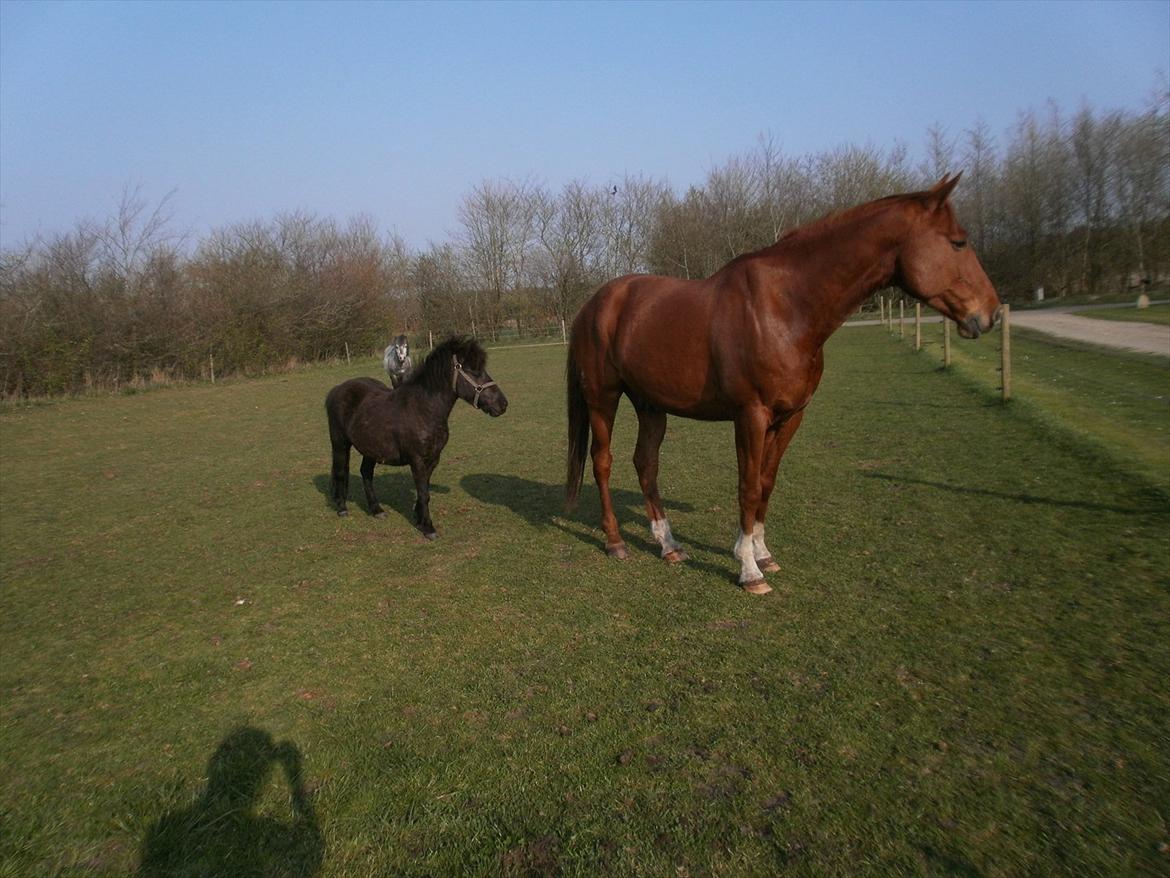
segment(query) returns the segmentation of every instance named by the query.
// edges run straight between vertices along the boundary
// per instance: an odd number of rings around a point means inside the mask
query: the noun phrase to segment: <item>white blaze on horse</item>
[[[390,379],[392,387],[397,388],[408,376],[414,367],[410,356],[408,338],[404,335],[398,335],[385,350],[383,359],[384,367]]]

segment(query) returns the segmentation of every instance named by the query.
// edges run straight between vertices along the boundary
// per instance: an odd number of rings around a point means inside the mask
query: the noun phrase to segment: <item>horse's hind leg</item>
[[[374,491],[373,478],[376,462],[374,458],[363,455],[362,463],[360,470],[369,513],[378,518],[385,518],[386,514],[379,504]]]
[[[591,452],[594,474],[600,497],[603,529],[606,535],[606,550],[609,555],[621,559],[628,558],[628,553],[619,531],[608,484],[612,468],[612,454],[610,447],[613,425],[620,394],[610,393],[601,399],[598,406],[591,405],[589,414],[592,437]]]
[[[659,491],[657,481],[659,465],[659,450],[665,435],[666,415],[662,412],[639,407],[637,411],[639,426],[634,462],[645,501],[652,534],[661,547],[663,559],[673,563],[685,560],[687,556],[678,543],[674,540]]]
[[[351,444],[344,434],[333,423],[330,419],[330,434],[332,450],[331,485],[331,494],[338,516],[344,516],[348,515],[346,504],[348,493],[349,465],[350,451]]]

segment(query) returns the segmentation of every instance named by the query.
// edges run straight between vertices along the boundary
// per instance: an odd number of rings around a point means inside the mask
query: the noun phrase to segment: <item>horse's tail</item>
[[[589,411],[581,384],[581,372],[575,357],[572,342],[570,342],[566,373],[567,394],[568,436],[566,490],[566,508],[571,509],[575,506],[582,481],[589,437]]]

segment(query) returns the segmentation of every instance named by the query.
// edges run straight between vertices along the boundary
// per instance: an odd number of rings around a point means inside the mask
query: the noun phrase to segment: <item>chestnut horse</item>
[[[765,521],[779,463],[823,374],[823,347],[830,335],[877,289],[894,284],[956,322],[961,335],[971,339],[993,327],[1001,304],[948,200],[960,176],[944,178],[928,191],[886,197],[830,216],[788,232],[772,246],[736,258],[704,281],[635,274],[610,281],[586,302],[573,322],[567,365],[568,415],[567,499],[571,508],[580,492],[588,434],[609,555],[627,558],[608,488],[612,463],[611,434],[618,402],[623,392],[635,406],[639,427],[634,460],[654,536],[668,562],[686,559],[672,535],[657,484],[659,449],[664,437],[667,413],[695,419],[735,422],[740,533],[733,551],[741,564],[740,585],[754,595],[770,591],[762,573],[780,570],[765,543]]]

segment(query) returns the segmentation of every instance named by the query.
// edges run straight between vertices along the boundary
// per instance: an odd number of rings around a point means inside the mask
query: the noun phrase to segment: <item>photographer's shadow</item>
[[[324,858],[324,843],[310,797],[305,791],[299,750],[290,742],[275,742],[267,732],[244,726],[225,737],[209,761],[207,787],[203,797],[191,806],[165,814],[149,830],[143,842],[138,878],[171,878],[175,876],[279,876],[283,878],[305,878],[318,874]],[[260,797],[274,763],[284,768],[291,795],[292,818],[288,822],[255,813]]]

